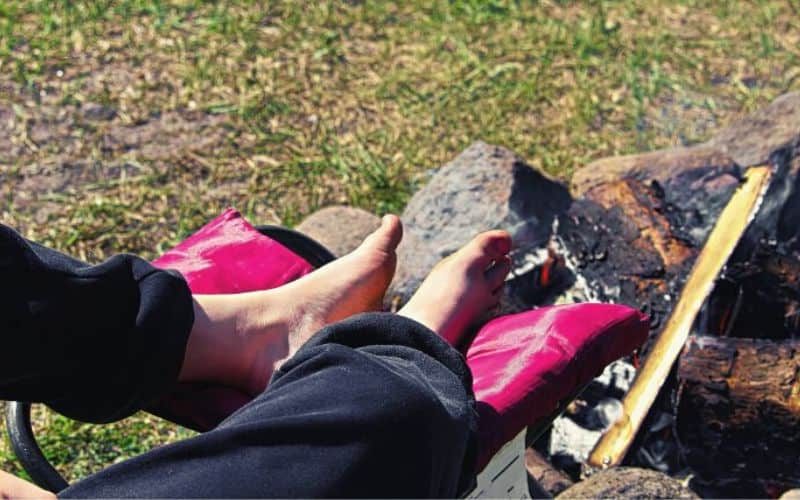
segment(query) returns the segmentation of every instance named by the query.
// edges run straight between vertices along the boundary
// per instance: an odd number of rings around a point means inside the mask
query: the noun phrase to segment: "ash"
[[[601,375],[594,379],[579,397],[567,409],[566,413],[554,421],[546,451],[553,461],[566,466],[567,469],[574,469],[576,465],[585,463],[592,450],[604,432],[621,417],[623,408],[621,398],[633,382],[636,371],[632,364],[624,360],[618,360],[607,366]]]

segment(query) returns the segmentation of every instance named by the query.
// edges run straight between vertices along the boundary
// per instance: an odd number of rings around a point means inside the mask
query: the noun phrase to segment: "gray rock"
[[[800,92],[793,92],[782,95],[766,106],[738,121],[716,134],[709,144],[726,153],[743,167],[766,164],[773,153],[781,149],[800,149]]]
[[[320,243],[338,257],[347,254],[356,248],[363,240],[369,234],[380,226],[381,219],[377,216],[359,208],[344,206],[330,206],[313,213],[300,223],[295,229],[311,237]]]
[[[692,499],[699,498],[694,492],[680,482],[662,473],[650,470],[628,467],[619,467],[600,472],[573,486],[564,491],[555,498],[559,500],[575,498],[591,499],[602,498],[651,499],[673,498]]]
[[[544,247],[550,235],[554,218],[568,209],[572,200],[566,187],[536,171],[508,150],[477,141],[455,159],[435,172],[428,183],[412,197],[401,217],[404,223],[404,238],[398,251],[399,262],[396,277],[387,296],[395,306],[405,302],[437,262],[462,246],[478,233],[492,229],[505,229],[511,232],[516,249],[530,250]],[[515,251],[521,258],[524,252]]]

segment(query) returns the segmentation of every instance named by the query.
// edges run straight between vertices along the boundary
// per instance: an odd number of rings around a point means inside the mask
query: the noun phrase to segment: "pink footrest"
[[[496,451],[526,427],[551,417],[562,401],[570,396],[602,372],[605,366],[639,347],[647,337],[649,329],[647,317],[635,309],[621,305],[590,303],[546,307],[493,319],[480,330],[467,352],[467,363],[473,374],[473,384],[480,418],[479,429],[479,455],[477,470],[482,469]]]
[[[206,294],[236,293],[274,288],[295,280],[314,270],[313,266],[277,241],[263,235],[240,215],[236,210],[229,208],[188,238],[153,262],[156,267],[175,269],[182,273],[194,294]]]

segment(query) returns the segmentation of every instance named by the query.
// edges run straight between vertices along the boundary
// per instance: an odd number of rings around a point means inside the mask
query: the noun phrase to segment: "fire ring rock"
[[[583,481],[576,484],[559,494],[555,499],[562,500],[576,498],[598,498],[655,499],[670,498],[693,499],[699,498],[695,493],[678,481],[662,473],[651,470],[627,467],[619,467],[600,472]]]
[[[478,233],[493,229],[505,229],[510,231],[516,247],[541,248],[546,245],[555,217],[569,209],[571,198],[566,187],[531,168],[520,158],[506,149],[477,141],[451,162],[434,172],[428,183],[412,197],[401,217],[404,224],[404,238],[398,250],[398,270],[388,296],[397,305],[407,301],[436,263],[465,244]]]
[[[344,206],[330,206],[313,213],[301,222],[296,229],[316,240],[332,252],[335,256],[339,257],[353,251],[363,240],[369,234],[378,228],[381,222],[380,218],[373,214],[359,208]]]

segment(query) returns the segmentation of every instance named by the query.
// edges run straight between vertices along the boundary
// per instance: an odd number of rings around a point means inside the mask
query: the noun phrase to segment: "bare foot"
[[[274,370],[290,357],[316,332],[327,325],[359,313],[380,310],[385,292],[393,277],[396,265],[396,248],[402,236],[402,225],[396,216],[388,215],[383,218],[381,227],[366,238],[356,250],[297,280],[275,289],[234,295],[195,295],[195,322],[179,380],[221,382],[244,390],[254,395],[263,391]]]
[[[469,327],[499,305],[501,293],[505,278],[511,267],[511,261],[508,255],[511,248],[511,237],[506,231],[489,231],[479,235],[455,253],[441,261],[431,272],[411,299],[398,313],[421,323],[439,334],[452,345],[458,346]]]
[[[388,215],[383,218],[380,228],[368,236],[356,250],[326,265],[312,273],[275,290],[275,295],[281,309],[292,312],[288,315],[289,324],[288,352],[284,360],[293,355],[312,335],[325,326],[359,313],[381,310],[385,293],[394,275],[397,259],[395,251],[402,237],[402,227],[399,217]],[[257,314],[256,322],[263,316]]]

